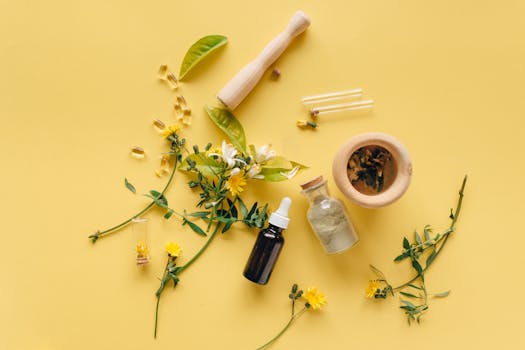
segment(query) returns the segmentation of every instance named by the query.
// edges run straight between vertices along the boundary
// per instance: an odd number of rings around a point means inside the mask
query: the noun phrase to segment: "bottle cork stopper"
[[[322,175],[321,175],[305,183],[300,185],[303,190],[306,190],[311,188],[316,187],[321,184],[324,183],[324,179]]]

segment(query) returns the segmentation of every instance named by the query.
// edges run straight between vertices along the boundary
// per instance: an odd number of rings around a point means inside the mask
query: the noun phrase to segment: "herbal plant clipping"
[[[403,249],[400,255],[393,260],[399,262],[410,258],[411,265],[417,274],[406,282],[394,288],[388,281],[383,273],[375,267],[370,265],[372,271],[376,274],[378,278],[370,281],[366,290],[366,294],[367,298],[384,299],[389,295],[394,296],[397,291],[406,299],[400,299],[402,304],[400,307],[406,315],[409,324],[413,321],[420,322],[422,316],[428,309],[428,303],[429,297],[445,297],[449,295],[450,291],[435,293],[428,292],[426,286],[426,272],[444,248],[451,234],[455,233],[455,226],[460,213],[463,199],[467,176],[465,176],[459,193],[459,198],[455,211],[450,210],[450,216],[451,222],[449,226],[445,231],[433,235],[431,225],[426,225],[423,229],[423,238],[416,230],[414,233],[414,241],[410,242],[406,237],[403,240]],[[421,261],[426,258],[424,265]]]
[[[151,190],[144,195],[152,200],[145,208],[120,224],[89,236],[94,244],[99,239],[124,227],[134,219],[144,214],[151,208],[155,206],[165,210],[164,218],[169,219],[173,217],[179,218],[183,226],[187,226],[196,233],[207,238],[200,250],[182,266],[176,266],[175,261],[180,253],[180,249],[168,249],[168,261],[159,288],[156,293],[157,303],[154,335],[157,335],[158,309],[161,295],[170,281],[175,288],[179,282],[179,275],[197,259],[208,247],[218,232],[225,233],[231,229],[234,224],[240,223],[253,228],[263,228],[268,218],[268,204],[246,203],[241,199],[241,194],[250,183],[260,181],[281,181],[290,179],[305,166],[280,156],[268,145],[257,147],[253,145],[246,146],[246,138],[241,124],[229,111],[208,107],[207,110],[212,120],[223,130],[228,130],[229,142],[225,140],[220,145],[214,146],[210,143],[201,150],[196,144],[192,148],[192,152],[186,149],[186,139],[180,135],[180,128],[176,126],[159,127],[163,124],[155,123],[169,146],[169,150],[162,156],[161,163],[171,165],[168,182],[161,191]],[[192,177],[187,185],[198,193],[197,210],[180,212],[170,207],[165,194],[174,177],[177,168]],[[124,182],[127,189],[136,194],[136,188],[126,178]],[[183,153],[187,154],[183,160]]]
[[[181,152],[185,142],[184,138],[179,138],[176,132],[179,127],[173,126],[167,128],[163,122],[155,119],[154,124],[158,131],[160,131],[171,144],[170,151],[164,154],[161,159],[161,168],[156,172],[160,176],[165,172],[170,174],[169,178],[162,191],[150,191],[150,195],[155,198],[145,208],[129,218],[118,224],[104,230],[99,230],[94,234],[88,237],[95,243],[100,238],[112,233],[131,223],[133,219],[139,217],[147,212],[158,203],[160,198],[164,196],[172,181],[178,163],[182,158]],[[178,79],[182,80],[201,61],[214,51],[228,43],[227,37],[220,35],[208,35],[198,40],[188,49],[182,62]],[[166,80],[175,88],[177,88],[177,79],[173,73],[168,71],[168,66],[164,64],[160,66],[158,75],[161,80]],[[177,101],[175,108],[181,109],[182,117],[190,111],[183,96],[177,96]],[[135,187],[125,178],[125,185],[131,192],[136,193]],[[140,149],[141,159],[145,156],[142,148],[136,147]],[[179,118],[186,125],[190,125],[185,119]],[[132,155],[136,156],[136,152],[132,151]]]
[[[291,301],[291,315],[285,326],[271,339],[261,346],[256,349],[258,350],[262,350],[267,348],[279,339],[300,316],[305,312],[309,310],[317,310],[322,308],[327,303],[325,296],[314,287],[309,287],[305,293],[300,289],[297,284],[293,284],[289,297]],[[298,311],[296,311],[296,304],[303,300],[303,307]]]

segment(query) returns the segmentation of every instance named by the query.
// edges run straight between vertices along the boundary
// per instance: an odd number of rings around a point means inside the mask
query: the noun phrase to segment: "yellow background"
[[[33,1],[0,1],[0,120],[1,179],[0,349],[211,349],[254,349],[275,334],[289,318],[288,292],[292,283],[318,286],[327,296],[329,305],[320,312],[305,313],[273,349],[374,349],[418,347],[429,349],[482,348],[523,348],[523,265],[523,166],[525,98],[525,6],[523,1],[348,1],[100,1]],[[165,183],[152,174],[165,145],[150,127],[154,116],[173,123],[174,93],[156,79],[157,66],[165,62],[177,73],[185,51],[199,36],[224,33],[229,39],[228,45],[198,68],[180,88],[194,110],[193,125],[184,131],[191,144],[219,143],[223,137],[205,116],[202,106],[215,103],[215,93],[283,28],[296,9],[302,9],[312,18],[312,25],[276,63],[283,75],[276,83],[267,76],[235,112],[244,125],[249,143],[271,143],[277,152],[311,167],[289,182],[252,187],[245,197],[276,205],[282,196],[292,196],[291,225],[285,234],[286,244],[270,283],[261,287],[246,281],[241,274],[257,232],[238,228],[215,240],[203,257],[182,275],[177,290],[167,289],[161,300],[159,338],[153,341],[154,294],[164,263],[163,243],[176,239],[183,247],[183,262],[205,241],[174,220],[164,221],[159,210],[148,214],[153,261],[143,272],[134,266],[134,244],[130,227],[92,245],[86,236],[129,216],[148,202],[144,197],[131,195],[122,185],[125,176],[143,193]],[[342,255],[327,257],[304,219],[308,204],[299,192],[299,184],[323,173],[334,196],[344,199],[331,179],[331,159],[341,144],[351,136],[366,131],[381,131],[394,135],[407,146],[414,164],[413,182],[403,198],[391,206],[378,210],[362,209],[344,200],[361,238],[359,245]],[[408,326],[395,298],[381,303],[364,299],[364,287],[372,276],[367,264],[379,266],[396,284],[410,275],[410,266],[391,262],[401,248],[402,237],[430,222],[439,230],[448,226],[448,210],[455,205],[463,174],[470,174],[457,232],[427,276],[430,291],[453,290],[448,298],[432,301],[421,325]],[[295,120],[306,117],[299,103],[301,96],[362,86],[377,102],[373,113],[354,116],[344,113],[326,116],[316,132],[296,129]],[[197,198],[186,188],[187,177],[180,172],[167,196],[174,208],[191,210]],[[129,158],[129,147],[141,144],[149,154],[145,161]]]

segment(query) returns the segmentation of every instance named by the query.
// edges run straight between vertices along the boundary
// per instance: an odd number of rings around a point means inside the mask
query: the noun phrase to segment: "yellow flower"
[[[244,177],[244,172],[242,171],[234,175],[229,177],[226,184],[226,187],[230,192],[232,196],[236,196],[244,190],[242,187],[246,185],[246,181]]]
[[[166,250],[170,256],[174,257],[178,257],[180,254],[182,250],[179,244],[178,244],[174,242],[168,242],[166,245]]]
[[[312,309],[318,309],[325,305],[326,305],[327,302],[325,297],[323,293],[317,291],[317,288],[313,287],[311,287],[307,289],[306,293],[303,294],[303,298],[305,298]]]
[[[143,241],[139,240],[136,245],[136,250],[138,258],[139,257],[147,257],[149,252],[149,250],[145,243]]]
[[[173,134],[176,134],[179,129],[179,127],[175,125],[171,125],[171,126],[166,127],[161,133],[163,137],[167,139],[167,138]]]
[[[377,280],[370,280],[365,293],[367,298],[373,298],[375,295],[378,289],[380,289],[380,282]]]
[[[206,151],[206,156],[209,157],[214,155],[217,156],[221,156],[222,154],[222,148],[219,146],[215,146]]]

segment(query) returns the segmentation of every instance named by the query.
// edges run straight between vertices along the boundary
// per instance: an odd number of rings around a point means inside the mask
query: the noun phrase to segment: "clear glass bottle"
[[[132,221],[132,229],[135,242],[136,260],[137,266],[144,266],[148,264],[150,260],[149,250],[148,229],[148,219],[144,218],[133,218]]]
[[[357,243],[359,239],[342,203],[337,199],[330,197],[326,182],[321,175],[320,176],[300,186],[304,189],[301,193],[308,198],[310,205],[307,215],[308,220],[313,230],[325,249],[326,253],[331,254],[340,253],[348,249]]]

